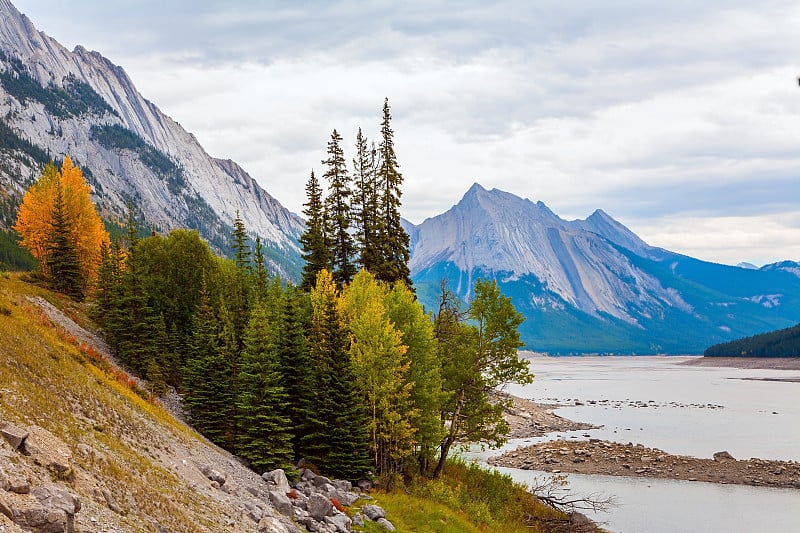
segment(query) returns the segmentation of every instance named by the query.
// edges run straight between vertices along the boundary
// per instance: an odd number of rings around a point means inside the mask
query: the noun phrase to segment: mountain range
[[[466,302],[477,277],[493,277],[527,319],[519,330],[527,349],[557,353],[700,353],[708,345],[791,325],[800,321],[800,264],[789,261],[755,269],[751,264],[737,267],[714,264],[653,247],[600,209],[584,220],[564,221],[544,205],[474,184],[454,208],[417,226],[404,223],[411,238],[411,269],[418,296],[428,308],[435,308],[442,279]],[[178,227],[194,228],[220,252],[226,252],[237,211],[252,235],[262,237],[271,271],[296,282],[302,265],[298,240],[304,229],[304,220],[287,210],[234,161],[211,157],[191,134],[142,96],[124,70],[98,53],[78,46],[71,52],[40,31],[7,0],[0,0],[0,226],[9,229],[23,193],[37,178],[46,162],[69,155],[84,171],[102,216],[108,221],[123,221],[126,205],[132,205],[142,227],[163,233]]]
[[[225,251],[237,210],[251,232],[265,240],[271,270],[288,278],[299,274],[300,260],[297,239],[304,229],[303,221],[281,205],[235,162],[211,157],[191,134],[142,96],[124,70],[98,53],[78,45],[72,52],[34,27],[33,23],[7,0],[0,0],[0,156],[0,205],[1,225],[10,226],[23,191],[38,177],[47,161],[69,155],[82,169],[93,190],[93,198],[104,218],[122,220],[129,202],[144,228],[165,232],[177,227],[192,227],[220,251]]]
[[[584,220],[565,221],[540,202],[536,203],[496,189],[488,191],[476,183],[450,211],[406,228],[411,237],[411,271],[421,300],[434,309],[442,278],[447,280],[451,290],[466,301],[476,278],[493,278],[526,319],[519,331],[528,349],[553,353],[698,353],[711,344],[800,323],[800,264],[788,261],[764,266],[759,269],[735,267],[706,262],[649,245],[600,209]]]

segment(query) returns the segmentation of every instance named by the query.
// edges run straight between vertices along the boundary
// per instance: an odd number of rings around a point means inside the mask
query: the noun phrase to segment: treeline
[[[715,345],[705,349],[704,356],[711,357],[800,357],[800,324],[795,326]]]
[[[333,476],[356,479],[378,474],[390,484],[395,475],[412,467],[435,476],[441,472],[452,445],[460,440],[500,444],[507,429],[500,406],[489,402],[489,390],[510,381],[530,381],[526,363],[517,358],[521,317],[492,281],[477,281],[470,309],[460,310],[453,295],[444,290],[437,315],[426,314],[405,282],[384,283],[362,268],[348,284],[339,287],[328,270],[320,270],[310,291],[266,277],[259,240],[251,250],[243,223],[237,218],[234,240],[235,259],[216,258],[195,231],[175,230],[165,237],[155,235],[139,240],[135,227],[130,227],[126,246],[115,241],[104,255],[95,292],[96,316],[122,363],[160,387],[174,385],[182,391],[192,423],[212,441],[249,460],[255,469],[291,468],[301,457]]]
[[[329,270],[339,286],[349,283],[359,269],[369,270],[379,281],[392,283],[401,281],[410,287],[409,254],[409,237],[401,224],[400,210],[403,179],[395,151],[390,109],[387,98],[383,106],[380,144],[370,143],[359,128],[355,143],[356,153],[352,161],[352,174],[348,169],[340,134],[334,129],[327,147],[327,158],[321,162],[326,167],[322,177],[328,184],[327,196],[312,170],[306,186],[307,201],[303,213],[307,218],[307,231],[300,237],[305,263],[301,287],[308,289],[314,285],[316,274],[323,269]]]

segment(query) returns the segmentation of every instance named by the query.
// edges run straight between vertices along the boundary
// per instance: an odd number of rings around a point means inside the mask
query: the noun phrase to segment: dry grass
[[[22,282],[14,275],[0,277],[0,411],[2,418],[21,426],[38,425],[62,440],[70,447],[79,476],[72,489],[91,501],[93,485],[105,487],[114,495],[124,514],[116,517],[124,531],[155,531],[155,521],[170,531],[214,531],[220,527],[215,518],[214,505],[187,488],[187,482],[156,459],[158,451],[169,449],[171,442],[189,438],[196,439],[196,435],[135,389],[135,383],[121,371],[53,325],[39,308],[28,301],[28,297],[41,296],[63,310],[66,306],[78,323],[87,323],[83,310],[39,287]],[[78,445],[90,447],[99,453],[87,456],[79,450]]]

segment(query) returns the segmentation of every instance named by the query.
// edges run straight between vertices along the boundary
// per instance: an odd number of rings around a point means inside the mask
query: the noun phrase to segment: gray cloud
[[[331,128],[343,133],[349,153],[358,125],[370,136],[376,136],[383,96],[391,98],[398,152],[405,177],[404,215],[417,222],[450,208],[474,181],[545,202],[564,217],[584,217],[599,207],[674,247],[691,236],[674,222],[682,217],[714,236],[705,241],[692,235],[692,253],[707,243],[709,252],[699,256],[718,261],[800,259],[797,247],[787,245],[800,231],[799,218],[786,215],[796,210],[800,106],[796,61],[800,38],[796,30],[800,7],[789,1],[638,2],[619,0],[604,2],[523,1],[375,2],[130,1],[74,2],[67,11],[56,0],[25,0],[15,3],[40,28],[69,47],[79,44],[97,50],[127,69],[143,94],[194,133],[212,154],[237,160],[286,206],[299,212],[308,171],[319,166]],[[725,250],[718,245],[728,223],[737,235],[731,216],[774,221],[770,226],[774,251],[753,248],[752,240],[731,237]],[[676,227],[672,234],[658,229]]]

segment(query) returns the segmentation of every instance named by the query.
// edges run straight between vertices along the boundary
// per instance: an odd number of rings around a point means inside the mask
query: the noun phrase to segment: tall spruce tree
[[[303,251],[302,256],[305,261],[302,271],[302,277],[301,288],[308,293],[316,284],[317,274],[322,270],[331,268],[331,259],[325,233],[326,227],[326,211],[324,206],[321,187],[312,170],[305,188],[307,199],[303,213],[307,217],[306,230],[299,239]]]
[[[265,471],[277,468],[291,469],[293,464],[292,435],[289,414],[289,399],[283,385],[285,381],[279,365],[277,337],[281,326],[269,320],[266,304],[262,302],[253,307],[245,336],[245,348],[241,356],[241,362],[237,380],[237,446],[237,454],[249,460],[253,468],[259,471]]]
[[[307,417],[300,443],[300,454],[330,475],[352,480],[362,479],[370,471],[366,427],[366,419],[357,394],[353,370],[348,351],[349,337],[338,308],[338,298],[336,285],[331,274],[324,269],[317,275],[317,284],[311,292],[313,312],[308,341],[313,375],[315,382],[314,392],[316,396],[308,399],[317,406],[306,412]]]
[[[332,272],[334,279],[340,287],[351,281],[356,272],[354,260],[356,248],[350,229],[352,219],[350,210],[351,182],[341,144],[342,138],[334,128],[327,149],[328,158],[321,162],[327,167],[323,176],[329,183],[329,192],[324,203],[327,211],[327,221],[326,234],[332,259]]]
[[[376,187],[376,151],[373,143],[372,151],[368,147],[367,140],[359,127],[356,139],[356,155],[353,161],[353,167],[354,189],[352,199],[352,212],[355,229],[354,233],[358,245],[359,261],[360,267],[372,273],[380,263],[380,251],[377,240],[381,232],[381,219],[378,215],[379,209],[379,200]]]
[[[400,212],[403,178],[400,172],[395,152],[390,110],[387,97],[384,102],[381,129],[381,141],[378,148],[379,160],[377,171],[377,188],[380,204],[379,212],[381,229],[381,234],[378,240],[378,248],[381,254],[380,263],[376,268],[374,273],[379,280],[389,282],[404,281],[409,288],[412,284],[408,267],[410,238],[402,226]]]
[[[189,343],[189,351],[183,378],[184,400],[194,427],[216,444],[227,445],[230,436],[226,432],[229,426],[232,405],[227,394],[223,394],[224,390],[230,387],[230,368],[221,353],[219,320],[210,302],[207,288],[203,286],[201,294],[201,301],[193,320],[192,336]]]
[[[82,273],[78,252],[72,241],[70,233],[71,224],[64,202],[63,186],[58,180],[56,190],[56,195],[51,217],[50,235],[47,244],[47,269],[51,278],[53,287],[57,291],[66,294],[77,300],[82,300],[84,295],[86,280]]]
[[[313,393],[314,382],[305,335],[307,323],[305,307],[309,305],[308,294],[297,287],[289,285],[286,289],[282,307],[281,326],[278,338],[278,355],[280,366],[284,379],[284,387],[290,400],[289,416],[293,433],[293,449],[299,450],[300,432],[303,428],[308,411],[316,409]],[[301,459],[297,455],[295,459]]]

